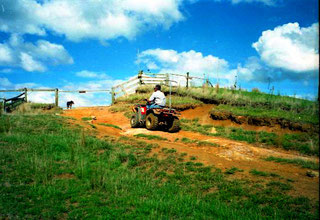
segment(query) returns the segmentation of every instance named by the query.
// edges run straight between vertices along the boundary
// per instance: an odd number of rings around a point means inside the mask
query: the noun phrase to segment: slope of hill
[[[319,161],[318,157],[317,138],[313,133],[306,137],[307,132],[293,131],[287,128],[239,124],[231,121],[212,120],[210,112],[216,105],[209,105],[193,98],[186,100],[197,101],[193,107],[181,112],[182,131],[175,133],[169,133],[161,131],[149,131],[143,128],[131,129],[129,123],[130,107],[137,98],[128,97],[112,107],[77,108],[63,111],[62,115],[57,114],[31,113],[4,115],[0,116],[0,176],[1,186],[0,209],[2,218],[9,218],[13,216],[20,218],[190,218],[230,218],[239,219],[296,218],[317,219],[319,211]],[[300,149],[311,149],[312,151],[302,151],[295,147],[285,148],[300,135],[310,139],[303,141],[310,144]],[[299,142],[293,142],[294,147]]]

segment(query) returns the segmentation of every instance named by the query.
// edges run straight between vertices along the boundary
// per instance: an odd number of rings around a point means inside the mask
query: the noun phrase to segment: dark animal
[[[67,109],[71,109],[73,104],[75,103],[72,101],[68,101],[67,104]]]

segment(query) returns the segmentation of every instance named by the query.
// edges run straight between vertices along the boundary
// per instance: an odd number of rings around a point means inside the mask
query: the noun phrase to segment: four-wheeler
[[[180,122],[178,117],[180,114],[175,109],[169,108],[157,108],[147,109],[147,105],[145,104],[136,104],[136,105],[132,107],[132,109],[134,113],[131,118],[130,123],[132,128],[145,127],[149,130],[155,130],[159,129],[159,128],[169,132],[176,132],[180,130]]]

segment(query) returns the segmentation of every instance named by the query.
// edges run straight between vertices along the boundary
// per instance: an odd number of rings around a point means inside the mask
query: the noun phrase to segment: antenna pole
[[[171,79],[171,74],[169,74],[169,80],[170,90],[169,88],[170,92],[169,103],[169,108],[171,113],[171,108],[172,104],[171,99],[171,93],[172,89],[171,86],[172,88]]]

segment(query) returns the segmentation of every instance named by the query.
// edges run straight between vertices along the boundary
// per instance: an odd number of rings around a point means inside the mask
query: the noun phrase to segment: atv
[[[147,109],[147,107],[148,101],[147,104],[136,104],[136,105],[132,107],[132,109],[134,113],[131,118],[130,123],[132,128],[145,127],[149,130],[155,130],[159,129],[159,128],[169,132],[176,132],[180,130],[180,122],[178,117],[180,114],[175,109],[167,108],[157,108]]]

